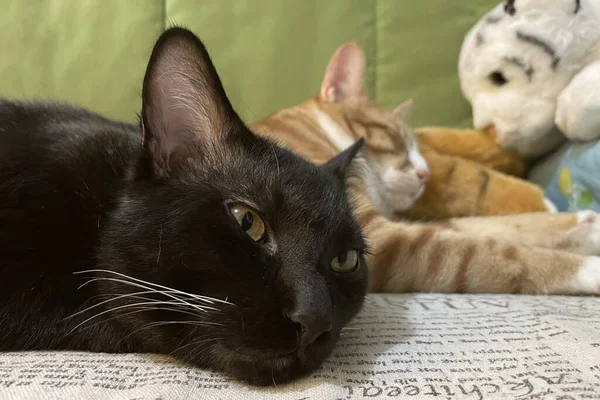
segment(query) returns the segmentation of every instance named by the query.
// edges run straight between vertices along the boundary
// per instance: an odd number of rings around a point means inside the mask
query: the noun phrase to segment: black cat
[[[109,352],[151,352],[172,354],[180,360],[202,367],[217,370],[254,384],[271,384],[291,379],[318,366],[330,353],[342,328],[360,309],[367,287],[367,269],[363,257],[365,245],[346,198],[344,187],[346,169],[362,145],[361,141],[319,168],[249,131],[232,108],[203,44],[189,31],[173,27],[159,38],[151,56],[143,84],[143,107],[139,126],[111,121],[79,108],[54,103],[0,101],[0,350],[79,350]]]

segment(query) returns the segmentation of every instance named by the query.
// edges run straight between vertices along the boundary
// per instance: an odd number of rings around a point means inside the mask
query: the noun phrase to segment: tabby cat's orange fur
[[[320,93],[302,104],[279,111],[253,126],[256,132],[270,136],[297,153],[320,164],[351,144],[360,136],[365,137],[361,173],[349,178],[348,189],[354,201],[355,213],[372,248],[368,259],[370,270],[370,290],[389,292],[420,291],[458,292],[577,293],[593,294],[600,292],[600,258],[589,254],[600,254],[600,216],[592,212],[569,214],[532,213],[512,216],[460,218],[431,223],[408,222],[392,219],[394,215],[411,207],[419,197],[429,174],[435,182],[435,168],[431,174],[418,150],[414,137],[401,118],[409,105],[405,102],[392,111],[385,111],[366,97],[364,90],[365,56],[356,44],[350,43],[340,48],[330,61]],[[458,191],[456,201],[461,201],[460,196],[467,196],[469,201],[482,204],[482,199]],[[490,175],[488,184],[508,185],[513,178],[501,175],[505,182],[493,182]],[[489,165],[504,169],[501,158],[489,160]],[[457,177],[461,172],[457,162],[454,173]],[[457,184],[452,180],[446,180],[445,185]]]
[[[479,130],[426,127],[415,130],[420,149],[431,169],[431,179],[423,195],[404,215],[414,218],[443,219],[455,217],[474,216],[510,215],[531,212],[551,211],[554,207],[544,196],[544,192],[539,186],[518,178],[524,176],[525,164],[521,156],[514,151],[503,149],[496,145],[492,133]]]

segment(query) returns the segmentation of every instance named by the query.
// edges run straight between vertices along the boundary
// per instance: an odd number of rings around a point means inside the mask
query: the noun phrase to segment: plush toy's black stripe
[[[504,5],[504,11],[508,14],[512,16],[515,15],[516,11],[515,4],[515,0],[506,0],[506,2]]]
[[[479,32],[476,36],[476,46],[481,46],[484,42],[485,41],[483,37]]]
[[[509,63],[516,65],[522,69],[528,78],[529,81],[531,81],[532,77],[535,72],[534,68],[530,65],[520,58],[515,56],[516,57],[505,57],[504,60]]]
[[[515,15],[516,11],[515,2],[517,0],[506,0],[505,4],[504,5],[504,12],[512,16]],[[581,7],[581,0],[575,0],[575,9],[574,13],[576,14],[580,11]],[[496,21],[494,17],[491,17],[487,19],[488,24],[489,23],[495,23],[499,21],[499,19],[497,20]]]
[[[543,40],[533,35],[527,34],[517,30],[517,38],[522,41],[527,42],[540,48],[541,49],[552,58],[552,68],[555,69],[560,61],[560,57],[556,53],[556,52],[552,46]]]

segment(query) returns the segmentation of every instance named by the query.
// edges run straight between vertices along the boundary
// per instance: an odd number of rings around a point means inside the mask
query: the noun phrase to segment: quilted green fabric
[[[328,60],[335,49],[345,41],[356,40],[364,49],[368,58],[367,82],[369,93],[386,106],[390,107],[411,96],[417,102],[410,121],[415,125],[430,124],[464,126],[470,124],[470,109],[460,93],[457,75],[458,52],[464,35],[480,16],[495,5],[499,0],[472,0],[468,1],[434,0],[407,1],[391,0],[264,0],[259,2],[250,0],[193,1],[185,0],[38,0],[34,1],[0,0],[3,11],[0,15],[0,95],[12,97],[42,97],[60,99],[79,104],[113,118],[134,120],[140,108],[141,80],[153,42],[164,27],[174,24],[190,27],[205,41],[234,105],[247,122],[252,122],[278,109],[302,101],[317,91]]]

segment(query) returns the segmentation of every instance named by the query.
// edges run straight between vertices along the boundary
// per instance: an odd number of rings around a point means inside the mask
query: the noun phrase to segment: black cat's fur
[[[159,37],[152,54],[143,84],[143,107],[139,125],[114,122],[77,107],[55,103],[0,100],[0,351],[41,350],[78,350],[108,352],[152,352],[170,354],[185,362],[223,372],[252,384],[272,384],[291,379],[318,366],[334,347],[342,327],[359,311],[367,288],[367,269],[362,255],[365,245],[344,192],[344,171],[361,146],[360,142],[319,168],[249,131],[233,110],[204,46],[191,32],[174,27]],[[243,203],[254,209],[265,220],[266,236],[262,243],[251,240],[230,213],[230,203]],[[356,270],[342,273],[330,269],[332,259],[353,249],[359,250],[360,261]]]

